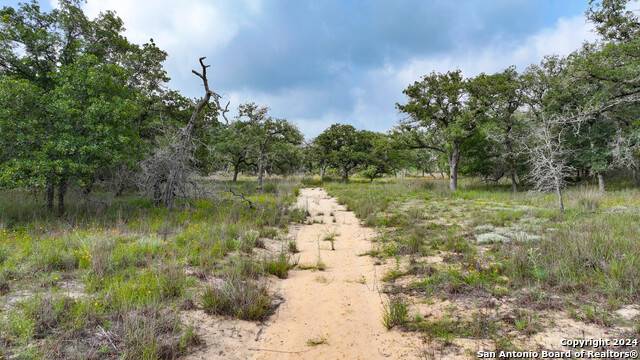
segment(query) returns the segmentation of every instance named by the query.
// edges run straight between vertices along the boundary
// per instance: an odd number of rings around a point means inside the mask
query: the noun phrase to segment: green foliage
[[[157,93],[162,83],[168,80],[161,64],[167,56],[152,43],[139,46],[129,43],[121,34],[124,30],[122,21],[111,12],[102,13],[94,20],[88,20],[76,1],[62,1],[59,8],[49,13],[41,12],[37,3],[21,4],[18,9],[6,7],[0,11],[0,56],[5,64],[0,79],[0,131],[3,135],[0,144],[0,187],[29,187],[37,189],[48,188],[47,206],[52,207],[54,186],[59,186],[59,209],[64,210],[64,199],[68,185],[72,180],[81,186],[92,184],[98,170],[121,166],[131,167],[142,154],[141,130],[147,125],[142,120],[140,106],[144,99]]]
[[[349,173],[357,167],[361,165],[365,165],[370,158],[370,151],[374,134],[367,131],[357,131],[352,125],[333,124],[322,133],[315,138],[313,142],[313,149],[321,154],[323,159],[319,164],[326,164],[342,171],[343,180],[347,181],[349,177]]]
[[[264,271],[268,274],[274,275],[281,279],[287,278],[289,269],[296,265],[292,263],[290,255],[286,251],[281,251],[277,257],[266,259],[263,260],[263,265]]]
[[[0,347],[3,356],[33,353],[45,358],[91,358],[112,357],[136,359],[176,358],[198,344],[198,338],[184,320],[202,296],[201,290],[211,286],[211,277],[218,275],[230,284],[218,301],[234,309],[224,313],[249,319],[263,319],[271,308],[270,295],[263,286],[264,264],[243,250],[259,245],[260,237],[274,237],[294,219],[299,219],[301,212],[291,209],[298,183],[270,179],[265,184],[272,188],[268,194],[257,191],[253,182],[208,181],[207,185],[213,187],[231,187],[251,199],[260,208],[254,209],[234,200],[231,194],[222,193],[224,202],[195,199],[189,202],[189,210],[155,208],[128,195],[107,205],[79,201],[74,196],[64,219],[51,214],[21,190],[4,191],[0,200],[0,292],[9,299],[15,299],[0,316],[0,332],[4,340]],[[281,261],[276,255],[274,273],[284,274],[294,262]],[[103,331],[111,337],[113,345],[104,338]],[[284,247],[284,260],[291,260]]]
[[[447,156],[450,172],[450,187],[453,192],[457,187],[457,177],[461,154],[461,145],[477,132],[479,125],[486,121],[486,113],[495,100],[492,96],[492,77],[482,74],[475,78],[464,80],[460,70],[446,72],[445,74],[433,72],[429,75],[423,76],[421,81],[417,81],[402,92],[409,98],[407,104],[396,104],[396,108],[410,116],[407,120],[401,121],[399,127],[402,132],[400,139],[408,148],[424,148],[439,152]]]
[[[221,130],[222,137],[241,133],[241,135],[223,140],[222,150],[229,152],[228,156],[236,171],[242,164],[247,165],[252,164],[257,167],[258,179],[258,187],[262,188],[264,170],[268,170],[273,173],[287,174],[292,172],[298,168],[302,160],[302,153],[298,146],[302,143],[304,137],[298,128],[293,124],[285,119],[274,118],[268,115],[269,108],[259,106],[254,103],[245,103],[238,106],[238,116],[235,122],[228,126],[226,130]],[[221,140],[219,134],[217,139]],[[236,174],[234,169],[234,179]]]
[[[408,315],[407,304],[405,299],[397,299],[388,300],[383,309],[383,314],[382,323],[387,329],[391,329],[395,326],[400,326],[405,324],[408,320]]]
[[[395,138],[389,135],[365,131],[362,131],[363,137],[362,141],[367,141],[370,148],[366,159],[364,165],[363,175],[372,181],[377,177],[387,174],[391,174],[398,170],[408,166],[408,150],[402,148]]]

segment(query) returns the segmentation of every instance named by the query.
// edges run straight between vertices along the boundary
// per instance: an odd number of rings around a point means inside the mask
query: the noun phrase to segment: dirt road
[[[360,255],[372,249],[371,239],[376,235],[374,230],[361,226],[354,213],[346,211],[334,198],[329,198],[324,189],[302,189],[297,206],[307,207],[315,223],[292,227],[290,235],[297,239],[301,266],[317,266],[319,262],[326,265],[326,271],[298,270],[290,271],[289,278],[280,282],[277,291],[285,300],[273,317],[268,320],[255,346],[255,359],[404,359],[417,357],[420,341],[397,331],[389,331],[381,324],[383,304],[387,298],[378,291],[379,280],[383,273],[379,266],[375,266],[371,257]],[[324,240],[334,235],[334,251],[330,241]],[[311,345],[312,341],[321,345]]]

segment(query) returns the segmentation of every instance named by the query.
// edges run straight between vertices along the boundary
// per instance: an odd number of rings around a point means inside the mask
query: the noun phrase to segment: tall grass
[[[268,292],[265,286],[253,280],[244,280],[238,277],[231,276],[224,279],[223,284],[210,286],[206,289],[202,296],[201,302],[205,312],[211,314],[232,316],[245,320],[261,320],[265,318],[268,313],[271,304]]]
[[[404,325],[408,320],[408,315],[407,304],[404,299],[395,298],[387,301],[383,308],[383,314],[382,321],[384,326],[388,329],[395,327],[393,326]]]
[[[617,215],[597,214],[584,218],[579,218],[561,225],[559,229],[534,243],[523,244],[514,248],[511,263],[507,268],[507,275],[523,284],[540,283],[565,292],[575,292],[586,293],[592,296],[603,295],[630,300],[640,298],[640,242],[637,241],[639,233],[637,224],[640,220],[640,215],[625,214]]]
[[[384,244],[377,256],[405,254],[427,253],[429,249],[458,252],[467,262],[476,255],[472,226],[484,225],[498,227],[515,227],[525,219],[538,218],[536,234],[542,239],[495,246],[497,252],[486,255],[500,261],[500,267],[492,270],[508,278],[510,286],[515,288],[538,285],[556,293],[588,295],[591,300],[606,298],[624,303],[640,300],[640,227],[640,190],[627,188],[612,191],[600,192],[595,186],[585,185],[571,187],[565,190],[566,212],[563,217],[556,208],[556,201],[553,194],[523,192],[511,193],[509,186],[491,186],[476,184],[468,180],[461,181],[458,191],[450,192],[445,181],[419,180],[395,180],[387,182],[368,184],[358,182],[328,184],[327,188],[370,226],[392,228],[377,239]],[[453,225],[437,225],[433,223],[425,227],[429,220],[449,222]]]
[[[193,328],[180,321],[180,312],[197,304],[213,314],[221,313],[246,319],[262,319],[270,308],[270,296],[259,279],[270,268],[254,258],[253,248],[261,245],[265,237],[275,237],[293,221],[302,221],[305,217],[303,211],[291,209],[300,185],[297,181],[267,179],[263,191],[256,190],[255,181],[212,181],[202,184],[218,190],[215,197],[208,199],[191,199],[178,203],[174,209],[155,208],[149,200],[129,195],[116,199],[96,186],[90,200],[70,194],[66,213],[62,217],[43,208],[43,199],[18,190],[7,191],[0,193],[0,292],[9,305],[0,315],[0,357],[41,358],[100,358],[147,359],[176,358],[198,340]],[[286,262],[276,256],[274,272],[283,278],[291,264],[288,253],[284,252]],[[227,191],[230,187],[251,201],[253,207]],[[210,286],[215,275],[227,280],[220,286]]]

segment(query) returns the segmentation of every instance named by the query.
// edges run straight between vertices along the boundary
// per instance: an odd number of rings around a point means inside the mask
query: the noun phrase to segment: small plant
[[[204,344],[202,339],[196,332],[196,328],[192,325],[188,325],[184,331],[182,338],[180,339],[179,348],[180,350],[184,350],[191,346],[198,346]]]
[[[323,240],[325,241],[329,241],[331,244],[331,250],[335,250],[335,239],[339,234],[337,233],[335,228],[334,228],[326,235],[325,236]]]
[[[244,252],[246,253],[250,253],[254,250],[252,249],[257,246],[258,241],[260,233],[258,231],[252,230],[251,231],[247,231],[242,238],[239,243],[239,249]]]
[[[424,239],[422,234],[418,233],[414,233],[409,236],[407,243],[407,251],[412,254],[419,253],[421,249],[424,242]]]
[[[517,330],[527,335],[532,335],[540,331],[541,327],[540,323],[536,320],[536,316],[528,313],[522,310],[518,312],[517,316],[514,321],[514,325]]]
[[[290,256],[286,252],[282,251],[277,257],[269,259],[265,259],[263,262],[264,269],[266,273],[274,275],[281,279],[287,278],[288,274],[288,270],[296,265],[291,263]]]
[[[290,240],[288,243],[288,251],[293,254],[298,253],[299,253],[299,249],[297,248],[297,244],[295,240]]]
[[[391,300],[387,301],[383,308],[383,317],[382,322],[384,326],[388,329],[390,329],[397,325],[403,325],[407,322],[408,316],[407,305],[404,299],[395,298]]]
[[[224,315],[232,316],[244,320],[262,320],[266,315],[270,307],[270,302],[267,290],[264,286],[261,286],[252,281],[243,281],[237,278],[228,277],[222,285],[218,286],[212,286],[207,288],[201,298],[201,304],[205,312],[209,314]]]
[[[317,263],[316,264],[315,268],[320,271],[325,271],[326,269],[326,265],[320,260],[322,259],[318,259]]]
[[[319,336],[314,338],[312,338],[307,340],[306,342],[307,346],[316,346],[326,344],[328,344],[328,342],[327,338],[322,335]]]

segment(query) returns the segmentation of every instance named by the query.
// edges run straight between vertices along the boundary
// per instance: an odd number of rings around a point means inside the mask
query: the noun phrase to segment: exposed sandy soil
[[[297,240],[300,266],[316,266],[319,260],[326,265],[326,271],[293,269],[286,280],[270,279],[271,289],[284,300],[275,314],[262,324],[230,319],[217,319],[209,316],[200,311],[194,311],[188,316],[199,329],[207,346],[186,358],[191,359],[406,359],[417,358],[423,342],[412,334],[387,330],[382,324],[383,303],[387,301],[387,296],[379,292],[381,288],[380,279],[388,266],[383,265],[375,266],[372,257],[360,255],[373,249],[371,241],[376,235],[374,230],[361,226],[354,213],[348,211],[333,198],[329,197],[323,189],[302,189],[296,205],[307,209],[311,215],[309,224],[292,226],[289,235]],[[336,250],[331,250],[331,242],[323,239],[331,233],[335,234],[334,246]],[[308,341],[326,339],[325,343],[313,346],[308,345]]]
[[[290,277],[279,283],[279,292],[285,300],[276,316],[269,320],[256,347],[260,349],[256,354],[256,359],[297,359],[301,358],[324,359],[376,359],[380,358],[401,359],[416,357],[421,340],[396,331],[389,331],[381,324],[383,304],[386,300],[384,294],[379,293],[379,280],[382,271],[369,256],[359,256],[372,249],[371,241],[376,235],[374,230],[361,226],[354,213],[346,211],[334,198],[329,198],[323,189],[302,189],[298,202],[299,206],[307,207],[314,220],[325,222],[300,226],[291,231],[297,234],[297,242],[300,253],[300,265],[315,266],[319,258],[326,266],[326,271],[295,270],[290,272]],[[328,343],[315,346],[307,346],[307,340],[325,338]],[[331,242],[323,240],[330,233],[335,233],[335,250],[331,251]],[[334,224],[332,213],[337,220]]]
[[[272,291],[283,301],[275,314],[262,324],[208,316],[201,311],[195,311],[189,316],[197,325],[207,345],[188,359],[405,359],[420,358],[465,359],[474,358],[478,350],[492,351],[497,346],[489,337],[450,339],[449,346],[436,339],[425,342],[419,335],[395,330],[389,331],[382,325],[382,310],[387,298],[381,291],[383,286],[381,278],[395,267],[404,272],[410,265],[407,258],[374,266],[374,258],[359,255],[371,251],[376,234],[373,229],[363,227],[353,212],[349,212],[321,189],[302,189],[297,205],[309,210],[308,224],[292,226],[288,236],[297,240],[300,267],[315,267],[319,261],[326,265],[325,271],[295,269],[289,272],[289,279],[280,280],[273,277],[268,280]],[[571,320],[566,312],[550,309],[526,311],[536,316],[541,326],[539,333],[528,335],[511,327],[500,329],[500,333],[521,349],[528,350],[550,349],[563,350],[559,339],[598,338],[615,338],[631,332],[629,327],[620,325],[608,327]],[[419,314],[431,322],[446,317],[468,319],[475,313],[484,314],[487,318],[497,320],[514,317],[521,307],[515,297],[508,296],[497,299],[465,296],[448,300],[435,298],[426,301],[422,296],[404,295],[410,304],[409,315]],[[442,259],[451,253],[436,251],[435,256],[423,257],[414,260],[437,267],[450,266]],[[623,319],[630,320],[640,315],[640,307],[628,305],[615,313]],[[409,275],[392,280],[387,285],[403,286],[422,279],[423,275]],[[335,250],[331,250],[331,242],[324,239],[331,234],[335,235]],[[320,341],[324,339],[326,343],[310,346],[308,340]],[[484,244],[478,248],[480,254],[486,250]],[[281,245],[271,244],[276,250]]]

